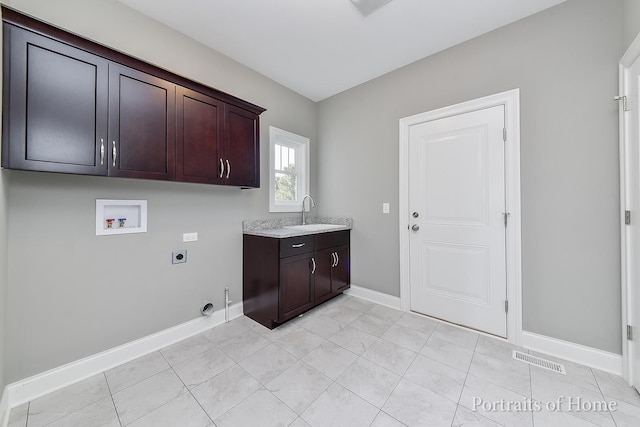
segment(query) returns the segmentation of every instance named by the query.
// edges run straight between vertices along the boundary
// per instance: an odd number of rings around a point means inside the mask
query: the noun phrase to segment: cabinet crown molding
[[[2,4],[1,9],[3,22],[16,26],[102,57],[106,59],[146,73],[215,98],[257,114],[263,113],[266,109],[222,91],[208,86],[126,54],[99,43],[90,40],[6,6]]]

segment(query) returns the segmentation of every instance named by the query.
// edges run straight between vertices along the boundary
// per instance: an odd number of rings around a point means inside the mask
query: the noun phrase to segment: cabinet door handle
[[[302,243],[296,244],[292,244],[292,248],[299,248],[304,247],[306,243],[304,242]]]
[[[226,161],[227,169],[226,178],[228,179],[230,175],[230,163],[228,159]]]
[[[316,263],[314,257],[311,258],[312,265],[312,269],[311,274],[315,274],[316,268]]]
[[[335,252],[333,252],[331,253],[332,261],[331,266],[332,268],[336,266],[336,256]]]
[[[224,163],[222,158],[220,158],[220,173],[219,178],[222,178],[224,175]]]
[[[338,252],[335,252],[336,260],[335,266],[337,267],[339,263],[340,259],[339,261],[339,256]]]
[[[101,139],[100,157],[100,165],[102,166],[104,163],[104,155],[105,151],[104,144],[104,139]]]
[[[114,139],[112,147],[113,163],[113,167],[116,167],[116,163],[117,153],[116,143]]]

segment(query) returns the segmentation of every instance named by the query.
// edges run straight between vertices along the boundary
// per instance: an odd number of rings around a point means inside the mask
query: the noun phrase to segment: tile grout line
[[[338,379],[349,369],[359,361],[359,360],[363,357],[355,355],[358,357],[338,376],[334,382],[334,383],[343,388],[349,391],[364,401],[368,403],[381,411],[382,411],[382,408],[378,408],[374,403],[359,395],[355,392],[349,389],[348,387],[338,383]],[[363,359],[366,360],[368,359]],[[380,365],[375,365],[378,366]],[[387,368],[382,368],[385,369]],[[385,402],[386,404],[386,399]]]
[[[339,383],[337,381],[341,375],[345,372],[352,366],[360,359],[366,360],[367,361],[386,370],[388,369],[382,366],[363,357],[363,355],[358,355],[354,353],[340,345],[332,342],[329,338],[322,337],[326,342],[330,342],[336,345],[344,350],[349,352],[357,356],[356,360],[353,362],[334,380],[328,377],[332,381],[330,385],[312,402],[305,409],[305,411],[315,403],[329,388],[335,384],[344,389],[352,393],[356,396],[372,406],[378,410],[376,416],[372,422],[373,423],[379,414],[384,411],[380,408],[379,408],[371,402],[355,393]],[[369,310],[365,312],[362,312],[362,314],[350,322],[343,324],[339,322],[342,326],[346,326],[350,325],[363,315],[369,314]],[[394,388],[385,401],[382,405],[383,408],[387,401],[399,383],[399,381]],[[383,337],[375,337],[377,338],[375,342],[370,345],[372,345],[379,341]],[[302,420],[306,422],[306,421],[302,416],[302,414],[298,415]],[[397,320],[392,323],[390,327],[396,324]],[[311,333],[313,333],[302,326],[301,327]],[[359,310],[351,307],[352,310],[361,311]],[[399,376],[401,381],[404,375],[404,373],[403,376]],[[302,359],[298,359],[304,363],[306,363]],[[317,371],[321,373],[320,374],[324,375],[324,373]],[[361,329],[353,327],[359,330]],[[361,331],[367,333],[369,332],[363,331]],[[395,419],[395,418],[388,415],[392,418]],[[373,305],[370,309],[374,307]],[[367,351],[365,350],[363,354]],[[398,345],[393,343],[391,344]],[[337,334],[338,332],[332,336]],[[313,366],[311,366],[314,370]]]
[[[402,375],[399,375],[400,379],[396,385],[393,388],[381,406],[379,413],[384,412],[382,408],[386,405],[400,383],[405,377],[407,371],[420,353],[416,353],[416,356],[409,366]],[[388,369],[370,360],[363,357],[364,353],[363,351],[363,355],[359,357],[382,368],[388,371]],[[437,327],[433,328],[427,338],[427,340],[423,346],[423,349],[430,337]],[[402,424],[402,422],[391,415],[385,412],[385,414],[396,420]],[[394,326],[395,325],[400,318],[394,322]],[[409,380],[406,380],[412,383],[414,383]],[[372,344],[373,346],[377,341]],[[381,337],[377,339],[382,339]]]
[[[451,421],[452,426],[454,422],[461,405],[460,404],[461,399],[463,394],[464,394],[464,389],[466,385],[467,380],[470,374],[470,371],[474,356],[475,356],[478,344],[479,339],[477,339],[473,350],[472,356],[466,371],[465,379],[462,386],[459,397],[458,396],[458,401],[456,405],[456,410],[455,410],[453,419]]]
[[[141,359],[150,356],[156,352],[160,354],[166,362],[166,359],[159,349],[129,361],[103,372],[101,373],[105,375],[105,379],[108,385],[109,382],[106,375],[107,372],[130,363]],[[159,373],[167,370],[167,368],[163,368],[160,372],[157,372],[150,376],[130,384],[120,390],[116,391],[115,394],[117,394],[150,378],[158,374]],[[167,361],[167,366],[170,367],[170,365]],[[110,385],[109,387],[110,391],[111,389]]]
[[[90,403],[85,404],[72,412],[65,412],[63,416],[49,422],[46,424],[51,424],[55,422],[58,422],[69,416],[78,412],[108,397],[112,397],[110,388],[104,372],[99,373],[94,375],[81,381],[76,382],[50,393],[33,400],[37,400],[44,397],[49,396],[74,385],[78,384],[91,378],[97,377],[99,375],[103,375],[103,377],[107,386],[109,396],[104,396]],[[29,405],[28,407],[29,409],[33,401],[29,401]],[[29,417],[27,412],[27,424]],[[114,409],[115,407],[115,401],[114,403]],[[116,411],[117,414],[117,408]]]
[[[473,360],[476,354],[480,354],[482,356],[487,356],[482,353],[477,351],[478,344],[480,336],[479,336],[474,347],[472,357],[467,370],[464,383],[461,392],[458,402],[456,410],[456,416],[458,411],[461,405],[465,409],[469,409],[460,404],[461,399],[464,392],[464,388],[469,377],[473,375],[470,374],[471,367],[473,363]],[[484,418],[499,426],[505,427],[505,425],[488,417],[481,415]],[[455,414],[452,422],[452,426],[455,419]],[[533,420],[532,422],[532,427],[533,427]]]
[[[261,389],[264,389],[272,395],[288,408],[296,415],[296,419],[293,420],[292,423],[298,418],[302,418],[300,413],[299,414],[278,396],[274,393],[268,388],[266,383],[261,382],[259,379],[254,376],[249,372],[245,370],[248,374],[258,382],[262,387]],[[296,364],[302,360],[296,357],[298,356],[293,355],[297,360],[291,366],[283,371],[275,377],[268,382],[270,382],[276,378]],[[286,350],[276,345],[278,344],[272,343],[280,349],[286,352]],[[242,367],[238,362],[238,364],[242,369]],[[292,354],[288,352],[287,352],[287,353]]]
[[[164,354],[160,351],[159,351],[161,355],[170,367],[173,372],[183,385],[183,386],[209,419],[215,427],[215,423],[214,421],[206,410],[202,406],[198,399],[194,396],[192,392],[175,370],[173,366],[169,362]],[[174,401],[174,399],[155,409],[154,411],[168,404]],[[197,354],[196,356],[202,354],[209,350],[205,350],[202,352]],[[153,412],[151,410],[148,415]],[[205,334],[205,338],[209,339],[208,338]],[[214,346],[216,345],[212,343]]]
[[[589,370],[595,381],[599,391],[604,400],[605,402],[607,398],[604,393],[601,386],[599,381],[593,370],[593,368],[588,367]],[[613,422],[616,427],[618,425],[616,420],[610,410],[608,410],[609,415]],[[620,399],[616,399],[616,401],[618,400],[622,400]]]
[[[132,385],[132,386],[140,383],[170,370],[172,371],[183,385],[184,388],[188,390],[188,388],[177,374],[162,352],[159,349],[158,351],[169,367],[165,369],[150,376],[144,380],[138,382]],[[179,397],[177,395],[176,398],[170,400],[170,401],[163,404],[155,408],[143,415],[135,419],[128,423],[128,425],[141,419],[172,402]],[[121,392],[131,387],[129,386],[124,389],[117,392],[116,394]],[[106,374],[105,377],[106,380]],[[115,407],[115,401],[114,404]],[[116,410],[117,413],[117,407]]]
[[[114,400],[112,391],[106,376],[106,371],[102,372],[105,382],[109,391],[109,395],[111,399],[114,409],[116,416],[121,427],[123,426],[122,421],[120,418],[120,416]],[[27,423],[27,427],[28,427],[28,421]]]
[[[318,400],[335,381],[326,375],[304,361],[296,355],[292,353],[267,337],[264,337],[272,344],[294,357],[296,360],[292,365],[283,371],[277,376],[269,381],[270,382],[299,362],[303,363],[316,371],[330,380],[331,382],[322,392],[322,393],[307,406],[303,412],[307,409],[312,406],[314,402]],[[241,361],[236,364],[246,372],[250,376],[256,380],[261,386],[260,390],[265,390],[277,399],[297,416],[292,422],[294,422],[299,418],[306,422],[302,416],[302,414],[299,414],[278,396],[269,389],[266,384],[262,382],[257,378],[247,371],[240,365]],[[227,413],[254,394],[254,392],[226,412]],[[278,341],[295,331],[291,331],[283,336],[278,338],[277,341]],[[313,333],[302,326],[297,326],[308,332]],[[253,353],[242,360],[245,360],[256,353]],[[324,341],[329,342],[330,341],[322,337]]]
[[[305,362],[299,357],[277,343],[279,341],[286,337],[294,331],[291,331],[274,341],[267,337],[271,344],[275,345],[279,349],[284,351],[294,357],[296,360],[292,365],[283,371],[274,378],[269,381],[270,382],[281,375],[293,366],[300,362],[308,366],[317,371],[317,369],[316,369]],[[306,423],[306,420],[292,408],[277,395],[267,388],[267,384],[263,383],[248,372],[247,373],[264,387],[263,388],[277,399],[294,413],[297,417],[291,422],[293,423],[299,418]],[[308,405],[302,412],[306,411],[310,407],[311,407],[316,400],[318,400],[335,381],[325,375],[319,371],[317,372],[326,377],[332,382],[323,390],[321,394]],[[314,333],[301,325],[295,325],[298,327],[309,333]],[[331,342],[327,339],[321,337],[325,342]],[[294,318],[293,322],[298,318]]]

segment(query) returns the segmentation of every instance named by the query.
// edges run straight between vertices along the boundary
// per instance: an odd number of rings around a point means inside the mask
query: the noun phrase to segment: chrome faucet
[[[308,197],[309,199],[311,204],[310,205],[310,209],[316,206],[314,199],[309,195],[305,195],[302,200],[302,225],[306,225],[305,212],[305,202]]]

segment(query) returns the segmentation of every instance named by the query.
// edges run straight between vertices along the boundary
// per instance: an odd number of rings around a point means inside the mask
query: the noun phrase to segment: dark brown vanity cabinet
[[[316,263],[317,265],[315,277],[314,295],[316,303],[321,303],[331,298],[344,290],[349,288],[349,245],[343,245],[338,247],[333,247],[317,251],[316,254]]]
[[[280,259],[279,289],[278,292],[278,313],[277,322],[283,322],[292,318],[312,308],[315,304],[314,296],[315,280],[314,268],[315,258],[313,252],[309,253]]]
[[[245,234],[243,244],[243,294],[244,314],[271,329],[299,315],[321,303],[339,294],[350,287],[350,267],[349,230],[279,239]]]
[[[259,116],[265,109],[148,64],[26,16],[2,6],[3,17],[4,51],[2,167],[28,170],[230,185],[242,187],[259,187]]]

